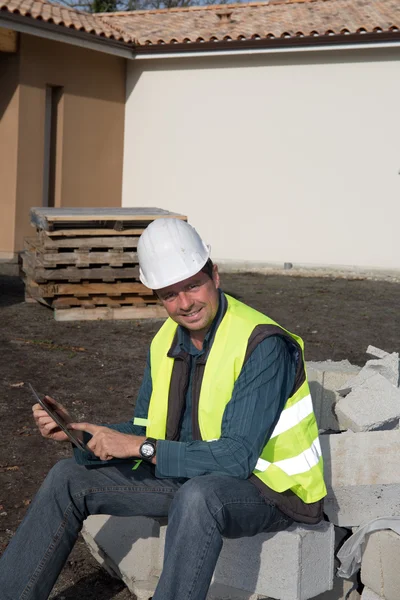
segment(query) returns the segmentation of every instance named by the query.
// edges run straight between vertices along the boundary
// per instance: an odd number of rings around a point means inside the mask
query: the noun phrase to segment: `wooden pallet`
[[[91,229],[89,228],[61,228],[44,232],[40,230],[40,233],[44,233],[51,238],[63,238],[67,237],[90,236],[140,236],[146,228],[144,227],[140,227],[128,228],[120,230],[95,227]]]
[[[25,240],[24,251],[21,256],[23,277],[25,282],[26,301],[37,301],[53,308],[56,320],[75,320],[165,318],[166,313],[157,296],[139,281],[137,249],[139,238],[150,222],[162,217],[173,217],[186,220],[185,216],[155,208],[42,208],[31,208],[31,224],[36,228],[37,236]]]
[[[53,298],[57,296],[65,296],[88,297],[95,295],[119,296],[125,294],[135,294],[144,298],[153,297],[153,292],[141,283],[131,282],[117,282],[113,283],[93,282],[84,281],[77,283],[38,283],[25,277],[24,282],[26,287],[33,298]]]
[[[117,231],[122,231],[125,229],[140,228],[144,228],[151,222],[159,218],[177,218],[187,220],[186,216],[154,207],[134,208],[60,208],[36,207],[30,210],[31,224],[39,230],[50,231],[73,228],[78,229],[82,227],[89,229],[93,228],[100,229],[113,229]]]
[[[37,237],[24,238],[28,243],[32,243],[37,246],[43,251],[51,250],[56,251],[65,251],[75,249],[85,250],[100,249],[136,249],[139,239],[139,235],[132,235],[122,234],[118,236],[112,235],[101,236],[84,234],[81,229],[79,234],[72,237],[64,237],[60,236],[54,237],[49,236],[49,232],[40,231]]]
[[[150,298],[146,299],[136,295],[107,296],[102,295],[98,296],[92,296],[84,298],[81,298],[73,296],[67,296],[50,299],[51,305],[54,308],[68,308],[78,306],[76,307],[94,308],[98,306],[110,306],[119,307],[125,305],[129,305],[135,307],[144,307],[159,304],[158,298]]]
[[[25,238],[24,243],[24,250],[28,255],[35,260],[36,265],[46,268],[55,268],[60,265],[72,265],[81,268],[88,267],[91,265],[103,265],[120,267],[126,264],[137,264],[138,260],[136,251],[127,250],[122,247],[104,249],[104,251],[91,251],[87,245],[82,245],[78,247],[61,247],[52,249],[48,247],[44,248],[39,240],[35,238]],[[93,249],[98,247],[92,244]]]
[[[55,281],[74,282],[79,282],[83,280],[94,280],[106,282],[113,282],[125,279],[138,279],[139,273],[139,269],[137,266],[133,267],[129,266],[113,267],[106,266],[92,267],[84,267],[70,266],[59,268],[47,268],[37,264],[25,251],[21,256],[22,258],[22,271],[26,274],[28,278],[38,283],[43,283]]]
[[[93,320],[111,320],[128,319],[132,320],[137,319],[146,319],[153,318],[160,319],[165,319],[167,316],[165,309],[161,306],[134,307],[123,307],[119,308],[109,307],[85,308],[55,309],[54,314],[55,320],[60,321]]]

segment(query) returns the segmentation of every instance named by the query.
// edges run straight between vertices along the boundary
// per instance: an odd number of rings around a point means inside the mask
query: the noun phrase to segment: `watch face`
[[[149,443],[143,443],[141,447],[141,453],[144,457],[148,458],[152,457],[155,453],[155,450],[153,445]]]

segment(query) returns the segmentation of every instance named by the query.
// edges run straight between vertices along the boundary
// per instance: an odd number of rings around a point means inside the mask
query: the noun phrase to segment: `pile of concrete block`
[[[296,524],[285,531],[234,540],[225,540],[207,600],[258,600],[262,598],[288,600],[400,600],[400,536],[390,531],[375,532],[369,536],[361,569],[361,583],[358,574],[347,581],[335,576],[335,552],[346,538],[363,523],[378,517],[400,515],[400,428],[399,356],[395,353],[390,354],[370,346],[366,352],[372,357],[363,368],[352,365],[347,361],[314,363],[307,363],[307,372],[320,435],[328,493],[325,502],[325,512],[329,520],[312,527]],[[162,567],[166,524],[151,519],[93,516],[84,523],[83,535],[95,557],[113,575],[121,578],[138,600],[147,600],[154,592]]]
[[[320,422],[322,452],[324,457],[325,471],[328,493],[325,503],[325,512],[332,524],[348,529],[349,534],[363,524],[378,518],[400,515],[400,436],[399,421],[400,417],[399,356],[396,352],[390,354],[369,345],[366,353],[372,357],[363,368],[338,385],[332,405],[335,417]],[[359,575],[362,600],[400,600],[400,536],[393,531],[385,530],[369,534],[362,554],[361,571]]]
[[[338,393],[343,397],[337,402],[335,411],[341,429],[347,429],[356,432],[397,429],[399,425],[400,413],[399,365],[399,353],[387,353],[377,348],[369,346],[366,353],[375,357],[367,362],[360,372],[338,389]]]

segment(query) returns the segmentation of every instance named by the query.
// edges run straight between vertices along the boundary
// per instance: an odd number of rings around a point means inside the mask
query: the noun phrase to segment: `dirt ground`
[[[50,308],[24,302],[23,286],[19,278],[3,276],[0,280],[0,383],[1,387],[0,402],[1,436],[0,441],[0,553],[5,549],[47,471],[57,460],[70,454],[69,446],[41,439],[31,418],[32,399],[26,385],[29,381],[42,393],[49,393],[66,405],[78,420],[93,422],[119,422],[131,417],[144,366],[150,340],[161,325],[162,321],[55,322]],[[248,273],[222,274],[222,288],[273,318],[290,330],[302,336],[306,344],[306,360],[348,359],[354,364],[363,365],[366,359],[365,350],[371,344],[389,351],[398,351],[400,346],[400,283],[367,279],[316,278]],[[80,538],[51,595],[52,600],[132,600],[131,596],[121,583],[112,579],[99,568]]]

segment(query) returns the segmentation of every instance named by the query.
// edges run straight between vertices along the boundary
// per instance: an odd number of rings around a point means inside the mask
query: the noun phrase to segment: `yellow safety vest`
[[[307,503],[317,502],[327,494],[323,476],[323,464],[317,426],[307,379],[302,384],[287,401],[273,432],[256,464],[254,474],[270,488],[278,492],[290,490]],[[291,337],[301,349],[301,359],[304,363],[304,345],[301,338],[285,330],[271,319],[230,296],[226,295],[228,306],[225,314],[217,330],[206,364],[199,397],[198,418],[202,440],[211,441],[220,438],[223,413],[231,397],[234,385],[242,369],[249,339],[255,327],[262,324],[278,326],[284,335]],[[153,339],[150,351],[152,390],[147,420],[140,419],[142,425],[146,422],[146,435],[159,439],[165,439],[168,408],[168,398],[174,359],[167,356],[176,332],[177,324],[169,318]]]

